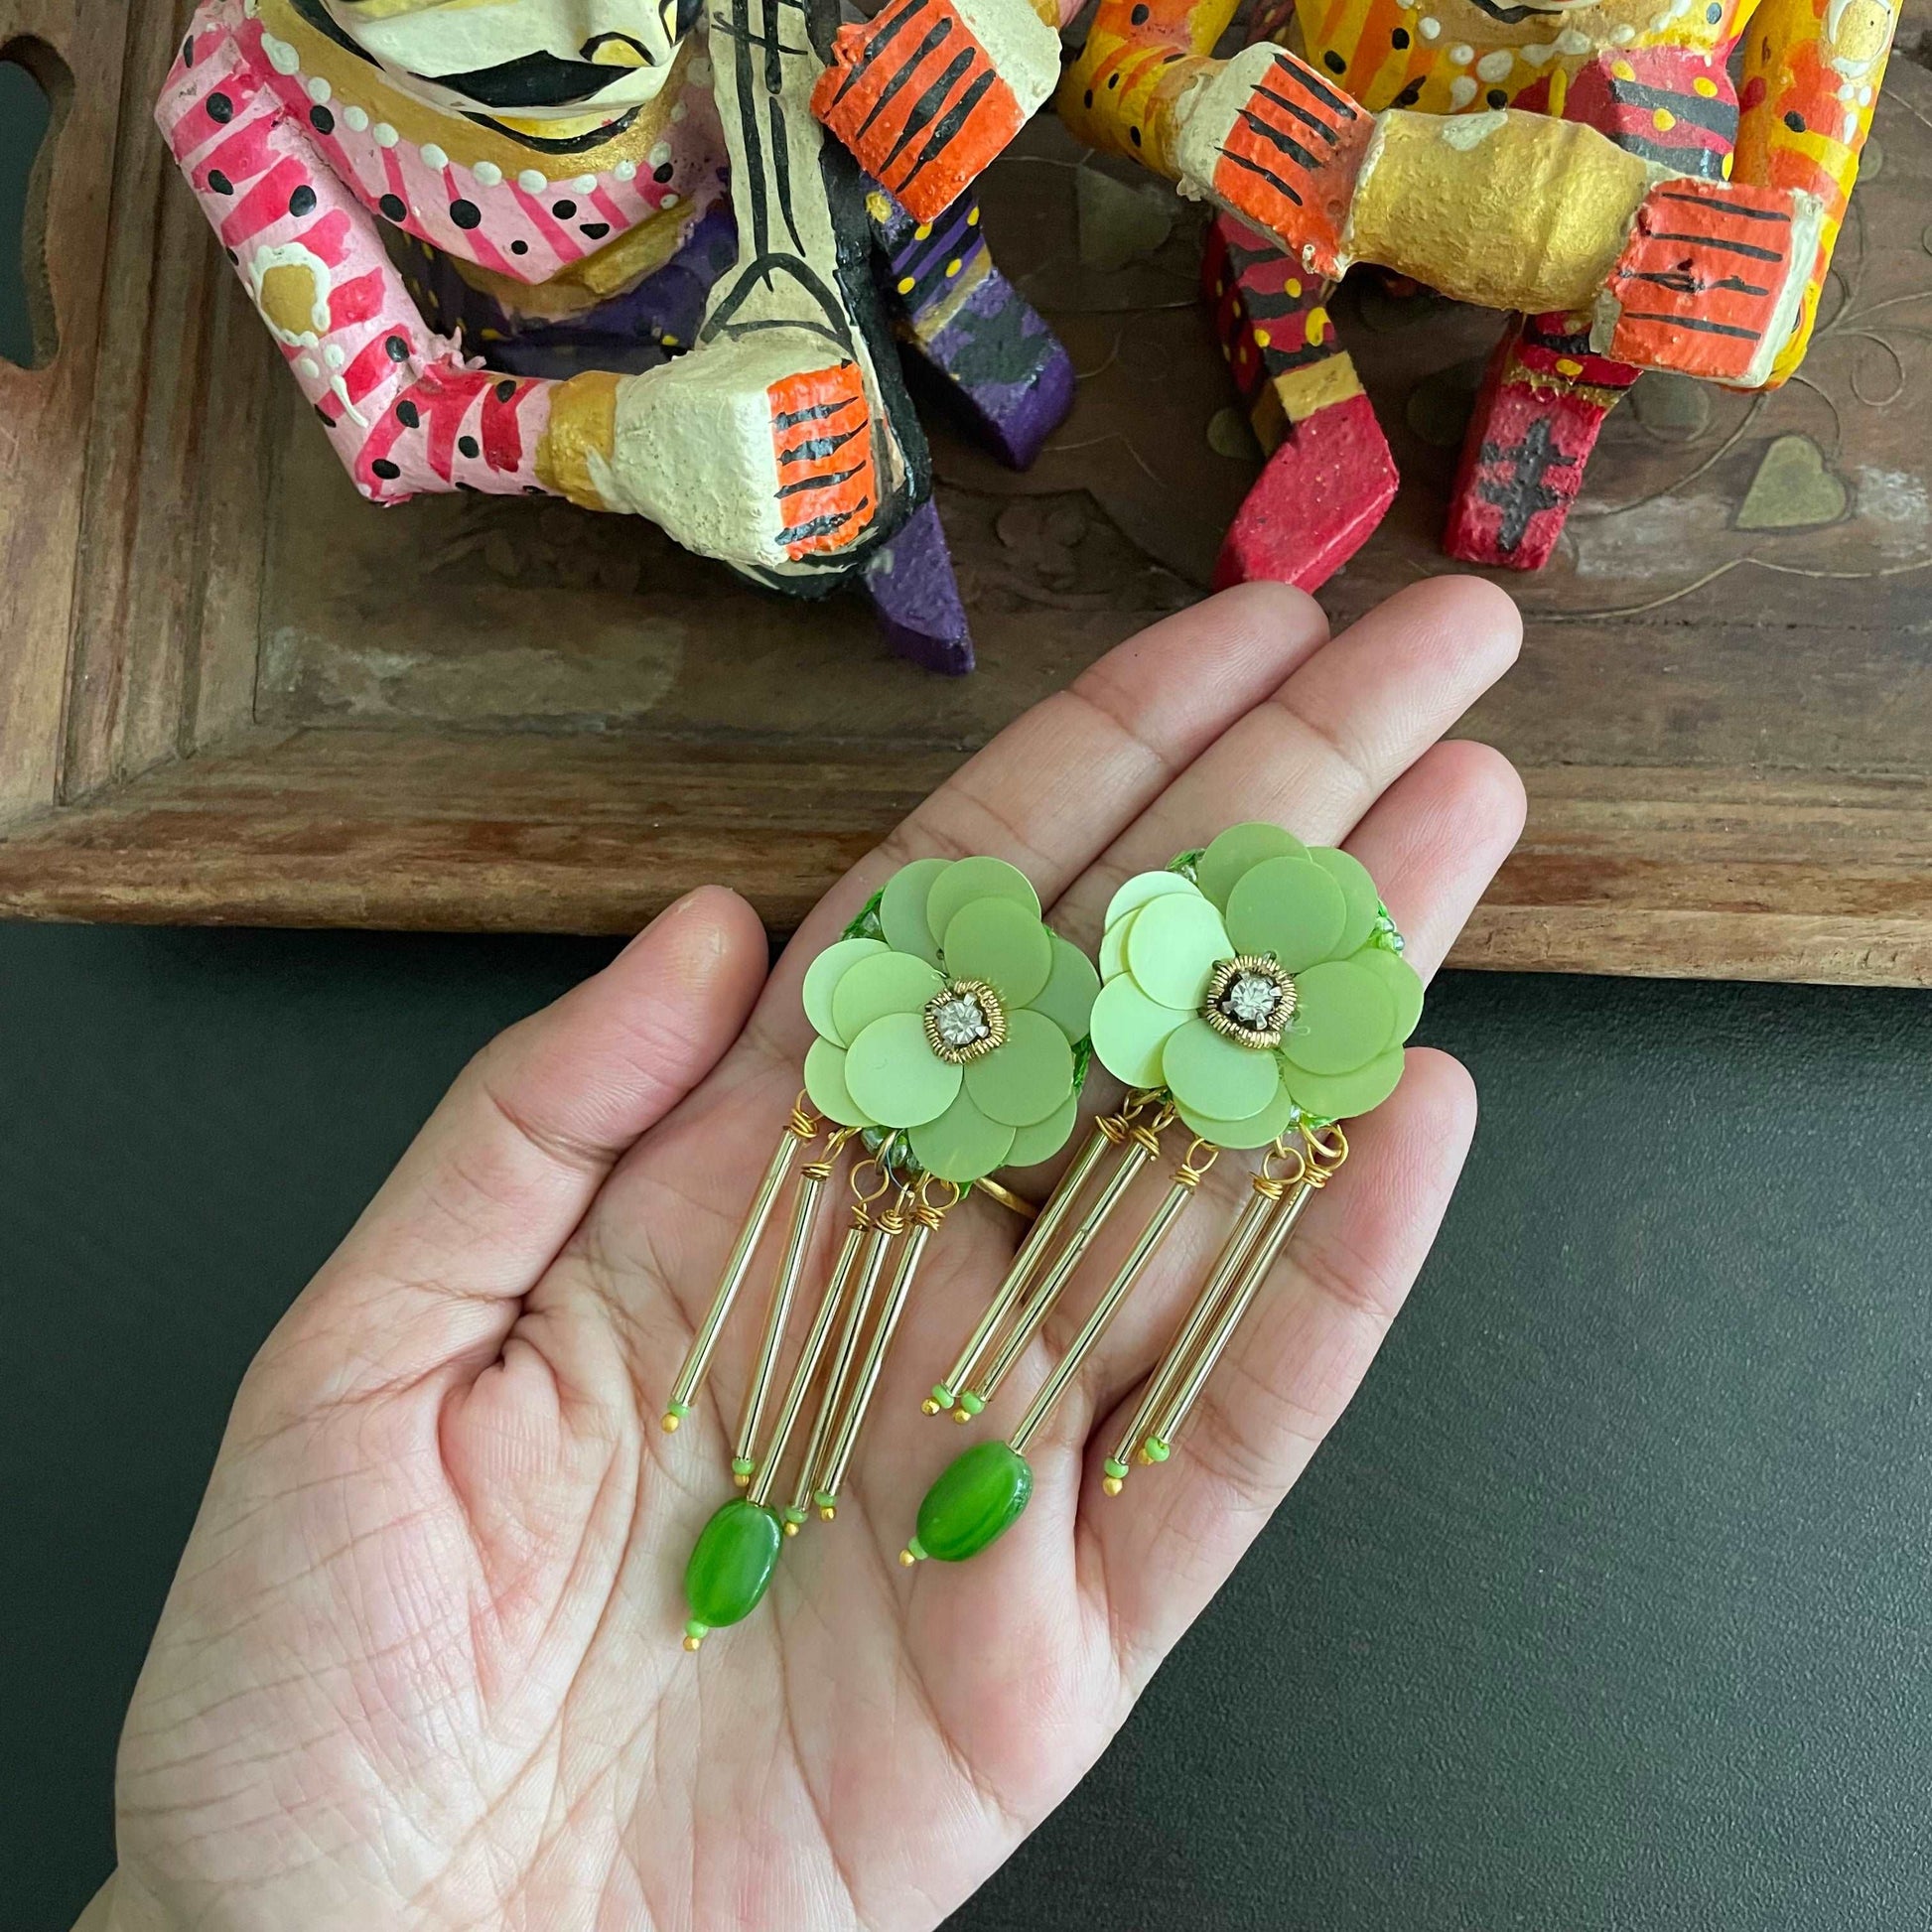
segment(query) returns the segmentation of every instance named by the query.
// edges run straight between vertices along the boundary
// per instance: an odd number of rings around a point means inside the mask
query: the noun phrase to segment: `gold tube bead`
[[[800,1171],[788,1234],[765,1311],[765,1316],[733,1447],[733,1468],[741,1486],[748,1484],[759,1458],[759,1444],[762,1421],[792,1306],[808,1255],[824,1186],[832,1172],[831,1159],[809,1163]]]
[[[954,1414],[963,1422],[994,1399],[1017,1359],[1046,1319],[1061,1293],[1133,1181],[1160,1150],[1157,1131],[1138,1125],[1121,1136],[1128,1143],[1118,1167],[1033,1294],[985,1376],[971,1393],[973,1404],[961,1401]]]
[[[1171,1344],[1147,1384],[1133,1416],[1116,1445],[1101,1486],[1109,1496],[1121,1493],[1130,1460],[1183,1373],[1203,1333],[1222,1303],[1281,1191],[1281,1184],[1257,1174],[1252,1194],[1234,1223],[1205,1282]]]
[[[939,1391],[954,1397],[967,1387],[984,1351],[1028,1286],[1086,1181],[1111,1143],[1107,1130],[1097,1124],[1090,1138],[1033,1223],[1001,1285],[941,1384],[921,1405],[923,1413],[934,1416],[948,1406]]]
[[[1090,1312],[1078,1334],[1035,1395],[1008,1443],[1014,1450],[1022,1455],[1149,1264],[1197,1189],[1199,1180],[1212,1163],[1214,1152],[1196,1141],[1176,1173],[1167,1196],[1147,1223],[1110,1285]]]
[[[796,1423],[821,1367],[826,1345],[872,1220],[867,1210],[857,1208],[801,1347],[779,1409],[770,1444],[761,1459],[749,1498],[761,1506],[768,1505]],[[785,1530],[794,1534],[798,1525],[786,1519]]]
[[[812,1496],[816,1476],[830,1444],[831,1431],[839,1411],[840,1396],[856,1357],[866,1318],[891,1250],[894,1234],[883,1215],[872,1221],[831,1365],[827,1373],[785,1520],[802,1521]]]
[[[676,1379],[663,1418],[663,1429],[671,1433],[689,1412],[705,1376],[721,1330],[749,1271],[781,1188],[801,1151],[817,1136],[818,1122],[805,1108],[801,1096],[755,1195],[713,1299]]]

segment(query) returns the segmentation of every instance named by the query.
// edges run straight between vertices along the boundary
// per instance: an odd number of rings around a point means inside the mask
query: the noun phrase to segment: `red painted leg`
[[[1215,570],[1215,588],[1256,580],[1285,582],[1312,592],[1345,563],[1379,524],[1397,490],[1399,481],[1388,447],[1347,354],[1335,347],[1325,302],[1333,285],[1308,275],[1264,237],[1223,213],[1212,223],[1202,273],[1221,344],[1268,462],[1228,531]]]
[[[1502,568],[1534,571],[1552,555],[1583,481],[1586,465],[1605,417],[1636,377],[1636,369],[1587,352],[1587,318],[1551,315],[1513,319],[1488,366],[1465,440],[1443,546],[1456,559]]]

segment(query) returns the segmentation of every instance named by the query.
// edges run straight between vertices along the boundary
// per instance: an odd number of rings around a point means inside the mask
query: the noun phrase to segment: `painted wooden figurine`
[[[943,383],[1002,457],[1026,465],[1071,404],[1072,372],[1063,348],[989,259],[970,186],[985,164],[1050,92],[1059,72],[1057,25],[1023,0],[901,0],[870,26],[840,28],[834,0],[203,0],[157,108],[165,138],[361,494],[388,505],[425,490],[527,492],[651,518],[680,542],[769,586],[808,596],[862,580],[897,646],[938,669],[969,669],[972,650],[894,340]]]
[[[1515,312],[1486,371],[1455,483],[1445,547],[1469,562],[1532,570],[1552,555],[1603,418],[1642,368],[1665,368],[1747,388],[1782,383],[1802,358],[1897,20],[1894,0],[1261,0],[1243,53],[1212,59],[1237,0],[1102,0],[1088,41],[1059,89],[1060,112],[1083,140],[1143,162],[1217,207],[1203,273],[1224,348],[1270,460],[1225,540],[1217,575],[1318,585],[1364,542],[1396,494],[1395,465],[1326,307],[1337,279],[1353,260],[1379,264],[1453,297]],[[1726,67],[1741,46],[1741,89]],[[1282,45],[1297,26],[1305,59]]]

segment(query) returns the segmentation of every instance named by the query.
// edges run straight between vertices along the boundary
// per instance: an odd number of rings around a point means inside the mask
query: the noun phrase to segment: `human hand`
[[[1433,971],[1518,833],[1523,794],[1498,754],[1438,739],[1515,656],[1515,610],[1478,581],[1442,580],[1406,591],[1330,644],[1313,602],[1277,586],[1247,586],[1163,621],[1014,724],[826,897],[767,979],[765,935],[745,902],[712,888],[675,904],[602,973],[484,1048],[250,1368],[127,1719],[116,1783],[120,1868],[93,1921],[121,1932],[493,1927],[929,1927],[956,1907],[1079,1779],[1308,1460],[1359,1381],[1428,1249],[1473,1130],[1471,1083],[1451,1059],[1415,1049],[1397,1095],[1358,1125],[1346,1173],[1317,1199],[1171,1463],[1117,1501],[1101,1497],[1098,1457],[1190,1292],[1217,1217],[1189,1216],[1030,1451],[1037,1484],[1025,1518],[972,1565],[903,1571],[897,1561],[924,1489],[960,1444],[917,1405],[989,1295],[1016,1241],[1011,1217],[985,1203],[962,1206],[918,1283],[837,1517],[789,1544],[764,1605],[691,1657],[680,1646],[682,1561],[727,1487],[725,1438],[755,1338],[728,1329],[704,1397],[675,1437],[656,1421],[763,1160],[790,1108],[809,1032],[797,995],[804,967],[899,862],[983,850],[1020,863],[1069,938],[1091,945],[1115,884],[1242,818],[1274,817],[1310,840],[1343,843],[1370,867],[1422,972]],[[1082,1314],[1077,1293],[1012,1377],[1022,1404]]]

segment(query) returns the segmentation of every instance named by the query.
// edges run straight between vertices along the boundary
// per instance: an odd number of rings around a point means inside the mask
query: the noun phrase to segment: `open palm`
[[[1240,819],[1275,818],[1311,841],[1344,843],[1371,868],[1422,971],[1435,967],[1520,828],[1521,787],[1495,753],[1437,739],[1514,657],[1515,612],[1479,583],[1444,581],[1406,592],[1331,644],[1311,601],[1268,586],[1228,593],[1128,642],[982,752],[823,901],[773,972],[752,909],[718,889],[681,900],[596,978],[492,1043],[464,1074],[374,1203],[268,1341],[248,1376],[127,1721],[118,1772],[119,1873],[95,1911],[113,1927],[814,1928],[931,1926],[987,1876],[1091,1764],[1170,1646],[1204,1605],[1349,1398],[1426,1253],[1473,1130],[1472,1090],[1452,1060],[1418,1049],[1397,1097],[1361,1124],[1345,1174],[1317,1200],[1170,1464],[1105,1499],[1087,1443],[1156,1358],[1229,1210],[1238,1176],[1190,1214],[1035,1446],[1035,1500],[1012,1533],[971,1565],[897,1565],[922,1491],[966,1438],[918,1410],[1012,1254],[1017,1223],[982,1199],[952,1215],[905,1315],[837,1518],[789,1543],[765,1605],[691,1657],[680,1647],[682,1560],[728,1487],[725,1439],[757,1318],[740,1313],[692,1420],[673,1438],[656,1427],[667,1389],[799,1082],[802,970],[898,862],[924,854],[998,853],[1030,873],[1060,931],[1090,947],[1114,886]],[[1086,1307],[1077,1289],[988,1418],[1004,1433]]]

